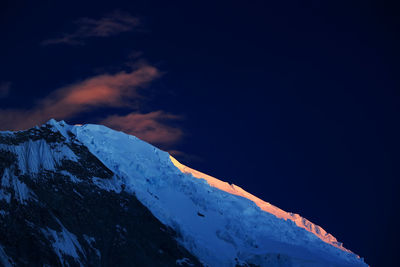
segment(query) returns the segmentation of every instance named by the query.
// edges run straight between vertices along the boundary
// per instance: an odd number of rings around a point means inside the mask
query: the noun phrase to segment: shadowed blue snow
[[[191,175],[182,173],[171,161],[168,153],[160,150],[136,137],[112,130],[104,126],[96,125],[73,126],[72,131],[83,144],[120,178],[115,178],[113,186],[108,185],[111,191],[125,183],[127,192],[135,193],[138,199],[162,222],[172,227],[180,234],[179,241],[202,261],[211,266],[233,266],[239,262],[250,262],[264,266],[286,262],[286,266],[366,266],[364,262],[354,254],[341,250],[326,243],[313,234],[297,226],[292,221],[279,219],[273,215],[263,211],[251,201],[242,197],[236,196],[212,187],[205,180],[195,179]],[[270,259],[279,255],[283,258],[278,262]]]
[[[323,241],[314,234],[296,225],[293,221],[281,219],[260,209],[256,204],[248,199],[228,193],[211,186],[204,179],[195,179],[192,175],[181,172],[171,161],[169,154],[133,136],[98,125],[72,126],[52,120],[47,123],[52,125],[54,131],[59,131],[68,141],[72,141],[68,134],[68,130],[76,135],[78,141],[84,145],[115,174],[113,179],[99,179],[95,177],[91,180],[99,187],[106,190],[120,192],[123,184],[126,192],[133,194],[163,223],[173,228],[178,234],[178,241],[208,266],[233,266],[247,262],[263,266],[366,266],[362,259],[350,252],[344,251]],[[11,148],[13,153],[17,154],[22,172],[36,172],[41,169],[53,170],[61,159],[79,160],[75,154],[65,146],[60,145],[58,149],[50,149],[47,143],[40,141],[29,141]],[[53,248],[60,256],[69,255],[79,260],[79,254],[82,250],[77,239],[62,226],[62,232],[57,232],[51,229],[43,229],[43,232],[54,240]],[[5,171],[2,181],[6,187],[13,187],[21,203],[35,197],[24,184],[11,184]],[[4,192],[0,192],[0,198],[10,201],[9,196]],[[73,182],[80,183],[79,179],[66,172]],[[184,264],[185,259],[180,259],[176,264]],[[91,240],[88,236],[86,240],[90,245]]]

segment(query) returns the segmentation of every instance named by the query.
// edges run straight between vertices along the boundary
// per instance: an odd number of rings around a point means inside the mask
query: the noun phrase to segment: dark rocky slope
[[[200,262],[176,241],[176,233],[156,219],[147,208],[140,203],[133,195],[125,192],[123,187],[115,191],[102,189],[97,184],[112,178],[115,174],[108,169],[84,146],[75,140],[71,132],[67,138],[48,125],[16,133],[0,133],[0,262],[5,266],[140,266],[170,266],[183,265],[200,266]],[[44,168],[46,164],[54,164],[54,169]]]

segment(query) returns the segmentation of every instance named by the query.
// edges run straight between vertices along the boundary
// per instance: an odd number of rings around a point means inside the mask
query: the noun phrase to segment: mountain
[[[343,247],[336,239],[321,228],[296,214],[286,212],[246,192],[242,189],[182,165],[167,153],[133,136],[98,125],[71,126],[62,121],[51,120],[44,125],[24,131],[0,133],[0,262],[5,266],[325,266],[367,266],[361,258]]]

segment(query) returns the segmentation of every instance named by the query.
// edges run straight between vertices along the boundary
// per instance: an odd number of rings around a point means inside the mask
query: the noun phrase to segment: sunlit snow
[[[227,183],[183,165],[167,153],[133,136],[98,125],[71,126],[62,121],[51,120],[47,123],[56,131],[60,132],[68,141],[82,143],[115,174],[112,179],[92,178],[92,182],[100,188],[105,190],[119,192],[123,190],[134,195],[163,223],[177,231],[177,240],[207,266],[233,266],[248,263],[265,266],[367,266],[356,254],[345,249],[336,239],[321,228],[296,214],[286,212],[258,198],[239,187]],[[18,156],[19,167],[23,173],[43,170],[55,170],[58,163],[64,159],[78,161],[76,156],[66,145],[52,148],[42,140],[25,142],[15,146],[3,146]],[[59,223],[62,232],[47,228],[42,231],[54,240],[53,247],[58,256],[69,255],[79,261],[79,254],[83,253],[77,238]],[[35,197],[23,183],[17,179],[9,180],[7,169],[2,176],[2,188],[12,187],[15,192],[17,200],[23,203]],[[83,182],[65,170],[61,172],[77,184]],[[11,196],[3,189],[0,193],[0,199],[10,202]],[[177,259],[177,264],[186,264],[185,259]],[[76,140],[70,139],[69,130],[76,136]],[[4,262],[5,256],[0,249],[0,259]],[[92,240],[88,235],[86,241],[91,244]]]
[[[344,249],[333,236],[298,215],[288,213],[248,193],[236,186],[228,184],[210,176],[198,172],[180,164],[167,153],[135,137],[98,125],[85,125],[78,127],[73,127],[72,131],[82,143],[108,167],[116,174],[113,183],[103,183],[100,187],[115,190],[124,184],[127,192],[132,192],[162,222],[170,226],[178,232],[180,242],[204,263],[213,266],[233,266],[238,263],[249,262],[263,266],[269,261],[278,258],[290,265],[299,266],[307,263],[308,266],[347,266],[362,266],[366,265],[358,256]]]

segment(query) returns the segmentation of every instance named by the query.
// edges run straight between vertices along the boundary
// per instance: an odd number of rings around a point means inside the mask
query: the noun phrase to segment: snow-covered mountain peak
[[[366,266],[363,260],[353,253],[345,249],[332,235],[298,215],[286,212],[254,196],[235,185],[231,185],[227,183],[183,165],[167,153],[133,136],[113,130],[101,125],[90,124],[73,126],[61,121],[51,120],[44,125],[22,132],[0,134],[0,149],[10,153],[18,158],[16,167],[6,167],[3,176],[9,175],[15,168],[38,179],[44,175],[62,177],[73,183],[74,190],[78,190],[80,186],[90,186],[89,192],[95,192],[97,187],[98,194],[112,194],[114,199],[120,197],[137,198],[162,224],[176,231],[178,242],[207,266],[247,266],[252,264],[256,266]],[[27,183],[26,189],[33,194],[24,194],[35,202],[40,200],[40,194],[33,190],[28,178],[24,178]],[[74,255],[83,250],[79,246],[83,240],[78,236],[70,241],[76,245]],[[50,237],[53,230],[44,230]],[[177,263],[183,263],[187,260],[181,259]],[[79,261],[84,262],[80,256]]]
[[[24,131],[0,133],[0,266],[160,266],[175,266],[178,261],[188,262],[194,266],[200,266],[199,260],[175,241],[176,235],[173,229],[163,224],[132,194],[124,191],[122,185],[118,183],[118,177],[90,152],[86,146],[80,142],[72,132],[75,126],[70,126],[61,122],[51,121],[43,125]]]
[[[225,262],[232,261],[236,258],[256,257],[259,262],[265,250],[271,253],[296,254],[295,250],[300,248],[312,251],[308,257],[312,259],[325,258],[333,262],[337,260],[349,264],[363,264],[359,257],[346,249],[331,235],[321,228],[298,215],[286,212],[254,196],[235,185],[229,184],[185,166],[165,152],[135,137],[97,125],[85,125],[72,130],[79,140],[88,146],[90,151],[98,157],[105,165],[125,178],[128,189],[133,191],[138,197],[163,223],[179,229],[182,235],[182,242],[201,259],[208,263],[217,262],[221,259]],[[275,242],[287,245],[290,249],[286,248],[281,250],[270,247]]]

